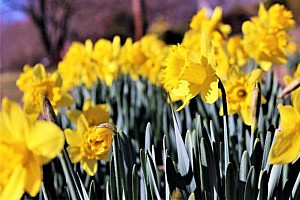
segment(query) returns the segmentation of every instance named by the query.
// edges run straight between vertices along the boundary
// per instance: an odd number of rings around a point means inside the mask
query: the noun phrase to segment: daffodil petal
[[[86,171],[89,176],[94,176],[95,172],[96,173],[98,165],[97,163],[98,161],[94,159],[90,159],[84,158],[81,161],[81,165],[84,170]]]
[[[74,103],[73,98],[69,93],[63,93],[60,100],[56,103],[56,107],[65,107],[70,106]]]
[[[77,146],[77,147],[81,146],[82,142],[82,134],[77,131],[72,131],[71,129],[67,129],[64,131],[67,143],[71,146]]]
[[[68,118],[69,118],[72,123],[76,124],[78,119],[79,119],[79,117],[82,113],[81,111],[77,110],[68,110],[67,113]]]
[[[295,132],[290,132],[282,130],[275,135],[275,141],[271,148],[269,157],[270,161],[270,164],[285,164],[290,163],[297,159],[300,154],[300,139],[299,134],[296,133],[296,129]]]
[[[250,107],[248,108],[242,108],[239,113],[240,113],[240,115],[244,123],[249,126],[251,125],[251,109]]]
[[[300,88],[299,88],[297,89],[296,90],[294,94],[293,92],[293,98],[292,100],[293,106],[298,113],[300,117]]]
[[[26,135],[26,140],[28,149],[29,149],[37,156],[39,156],[43,164],[47,163],[50,159],[52,159],[58,155],[62,149],[64,144],[64,138],[62,130],[59,127],[52,123],[44,121],[37,121],[31,131],[31,133]]]
[[[77,132],[80,134],[82,134],[88,129],[89,125],[87,120],[83,114],[81,114],[78,119],[77,122]]]
[[[218,80],[216,76],[211,76],[209,82],[209,84],[205,84],[201,85],[201,98],[207,103],[211,104],[218,100],[219,94],[218,91]]]
[[[81,152],[80,151],[80,147],[74,146],[71,146],[67,147],[67,149],[70,159],[72,163],[76,163],[80,161],[82,158]]]
[[[30,161],[25,164],[26,173],[25,186],[25,191],[30,194],[30,196],[34,197],[40,190],[41,183],[42,177],[42,171],[41,166],[39,161],[36,157],[32,156],[31,155]]]
[[[25,180],[26,172],[22,165],[17,165],[19,166],[15,166],[15,168],[12,173],[8,182],[0,192],[0,199],[6,199],[17,200],[21,199],[22,195],[23,195],[24,191]]]
[[[253,84],[257,81],[261,79],[262,73],[263,72],[259,69],[254,69],[251,73],[249,77],[248,78],[249,83]]]
[[[281,123],[280,123],[283,128],[284,129],[288,132],[292,132],[297,123],[297,118],[294,116],[297,116],[297,112],[296,111],[293,107],[289,105],[283,106],[281,104],[277,106],[279,107],[278,108],[280,113],[281,119]]]
[[[1,124],[0,129],[0,134],[1,140],[12,142],[13,141],[20,141],[24,137],[24,133],[27,133],[29,130],[29,124],[28,124],[26,115],[19,105],[11,101],[7,98],[2,99],[2,111],[0,115],[0,120]]]

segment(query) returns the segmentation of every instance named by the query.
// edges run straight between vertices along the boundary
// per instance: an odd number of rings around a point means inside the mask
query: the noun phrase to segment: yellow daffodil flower
[[[91,40],[86,40],[85,44],[78,42],[73,42],[65,56],[63,60],[58,65],[58,71],[61,75],[63,80],[64,80],[63,85],[63,89],[66,91],[70,90],[79,85],[84,84],[87,88],[91,88],[97,80],[96,65],[95,61],[92,59],[93,49],[93,44]]]
[[[223,36],[227,36],[231,31],[231,29],[230,25],[225,24],[221,23],[222,15],[222,8],[220,7],[216,7],[213,12],[211,17],[209,19],[206,15],[206,10],[207,9],[203,8],[193,17],[191,22],[190,24],[190,28],[193,30],[199,30],[204,31],[209,35],[214,31],[219,31]]]
[[[20,107],[20,106],[4,97],[2,101],[2,110],[0,114],[0,120],[1,124],[0,129],[0,199],[20,199],[25,191],[26,192],[33,197],[39,192],[42,181],[42,165],[47,163],[61,152],[64,144],[64,138],[62,130],[54,124],[46,121],[32,121],[29,117]]]
[[[227,96],[228,113],[229,115],[233,114],[238,113],[239,115],[242,119],[244,123],[250,126],[251,124],[251,98],[253,89],[256,81],[260,81],[262,75],[262,71],[258,69],[256,69],[251,72],[251,74],[245,75],[240,71],[234,71],[232,72],[230,77],[229,78],[225,83],[225,88]],[[266,99],[262,98],[262,103],[264,103]],[[221,115],[223,114],[222,107],[221,108]]]
[[[87,120],[89,125],[92,126],[96,126],[98,125],[109,121],[109,105],[107,104],[100,104],[94,105],[94,104],[90,99],[86,99],[83,106],[82,111],[78,110],[68,110],[67,113],[68,118],[75,124],[76,124],[78,119],[81,114],[83,114]]]
[[[279,64],[284,64],[288,61],[286,60],[287,55],[290,44],[289,40],[290,36],[287,32],[289,30],[293,27],[295,22],[292,18],[292,13],[284,8],[284,6],[277,4],[273,5],[267,12],[262,2],[259,7],[258,16],[251,18],[251,21],[247,21],[243,23],[242,27],[242,31],[244,35],[243,43],[245,50],[250,57],[255,59],[256,62],[260,64],[261,68],[266,71],[270,69],[272,63]]]
[[[53,107],[55,108],[69,106],[73,104],[73,99],[71,95],[67,93],[62,90],[62,80],[59,74],[56,72],[52,74],[47,74],[45,69],[42,64],[37,64],[32,68],[26,65],[24,68],[24,72],[20,76],[16,83],[20,90],[24,93],[23,98],[24,105],[25,111],[33,116],[37,117],[42,110],[43,98],[46,97],[50,100]]]
[[[178,108],[177,111],[185,107],[193,97],[200,93],[203,100],[208,103],[214,103],[218,98],[218,80],[215,74],[216,64],[214,50],[210,41],[205,33],[201,33],[201,50],[199,54],[187,48],[182,45],[172,46],[169,53],[168,57],[166,59],[166,67],[162,73],[163,78],[162,82],[166,91],[170,94],[172,101],[180,99],[183,101],[183,105]]]
[[[300,155],[300,97],[300,90],[297,91],[293,100],[293,106],[289,105],[284,106],[280,104],[278,107],[281,118],[280,127],[276,135],[275,136],[275,140],[271,148],[269,156],[270,164],[285,164],[290,163],[296,160]]]
[[[120,44],[120,37],[116,35],[111,43],[109,40],[103,39],[98,40],[95,44],[93,52],[92,59],[96,62],[96,66],[98,78],[106,84],[106,85],[111,86],[114,79],[115,80],[119,74],[119,57],[121,45]]]
[[[153,34],[146,35],[140,40],[133,43],[131,39],[127,39],[127,40],[121,50],[120,61],[122,65],[122,71],[125,75],[129,73],[132,79],[136,80],[139,76],[148,78],[149,81],[153,84],[160,85],[161,80],[159,75],[163,67],[162,62],[166,58],[168,51],[168,47],[163,41],[159,40],[157,36]]]
[[[226,45],[229,56],[229,62],[231,66],[236,67],[240,67],[244,65],[248,60],[248,56],[244,49],[243,45],[242,44],[242,40],[241,36],[237,35],[230,37]]]
[[[82,168],[86,171],[88,175],[93,176],[96,172],[98,167],[97,160],[103,160],[107,161],[109,158],[110,151],[112,144],[114,132],[110,128],[93,126],[89,126],[88,122],[84,115],[80,115],[77,121],[77,128],[74,132],[70,129],[65,129],[65,134],[66,140],[69,145],[67,149],[69,155],[72,163],[80,162]]]

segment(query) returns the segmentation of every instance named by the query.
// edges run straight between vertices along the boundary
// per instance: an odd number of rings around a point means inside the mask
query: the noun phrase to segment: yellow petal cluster
[[[95,44],[93,53],[92,58],[96,63],[96,67],[97,73],[98,78],[107,85],[111,87],[113,80],[115,80],[116,79],[119,73],[119,58],[121,46],[120,41],[120,37],[116,35],[111,43],[109,40],[103,39],[98,40]]]
[[[193,18],[190,25],[191,29],[186,32],[184,36],[182,44],[186,47],[200,54],[201,46],[201,33],[204,32],[208,35],[212,42],[214,48],[215,56],[216,61],[218,64],[216,68],[216,73],[221,80],[227,80],[229,73],[230,69],[234,67],[240,67],[244,65],[248,59],[248,55],[244,50],[242,44],[240,36],[233,36],[227,40],[228,36],[231,31],[231,26],[221,23],[222,12],[222,8],[216,7],[213,12],[210,18],[206,16],[206,11],[207,10],[203,9],[196,14]]]
[[[62,88],[62,84],[63,84],[61,76],[56,72],[52,74],[48,74],[45,69],[45,67],[41,64],[37,64],[33,67],[26,65],[24,67],[24,72],[20,76],[16,83],[20,90],[24,93],[23,97],[24,107],[25,111],[35,117],[39,115],[42,110],[42,106],[44,97],[48,98],[54,108],[69,106],[73,104],[73,99],[71,95],[65,92]]]
[[[1,124],[0,129],[0,199],[20,199],[25,191],[26,192],[33,197],[39,192],[42,181],[42,165],[47,163],[58,155],[62,149],[64,144],[64,138],[62,130],[54,124],[46,121],[32,121],[30,117],[20,108],[20,106],[4,97],[2,101],[2,110],[0,114],[0,120]]]
[[[96,126],[98,125],[109,121],[109,105],[107,104],[99,104],[95,105],[92,101],[91,99],[85,99],[83,106],[82,111],[78,110],[68,110],[67,113],[68,118],[75,124],[76,124],[79,117],[83,114],[87,120],[89,125],[92,126]]]
[[[254,86],[256,81],[260,81],[262,75],[262,71],[259,69],[254,69],[250,74],[246,75],[243,72],[239,71],[232,71],[230,77],[225,83],[225,88],[227,96],[227,100],[228,112],[229,115],[233,114],[238,113],[239,115],[242,119],[244,123],[250,126],[251,124],[251,98]],[[223,111],[221,109],[221,115]],[[265,100],[261,101],[264,102]]]
[[[201,33],[201,50],[200,54],[199,54],[192,50],[187,48],[182,45],[172,46],[166,59],[166,68],[163,70],[162,75],[163,79],[162,82],[166,91],[170,94],[172,101],[182,100],[184,104],[177,109],[180,110],[186,106],[192,98],[199,94],[204,101],[208,103],[214,103],[218,98],[218,80],[215,74],[216,64],[214,50],[210,41],[208,37],[205,33]]]
[[[63,60],[58,65],[58,70],[62,77],[64,81],[63,89],[69,90],[82,84],[84,84],[87,88],[91,88],[94,84],[99,79],[109,86],[111,85],[113,80],[118,76],[119,71],[118,58],[120,50],[120,38],[116,35],[111,43],[109,40],[103,39],[99,39],[94,46],[91,40],[86,40],[85,44],[78,42],[73,42]]]
[[[98,167],[97,160],[102,160],[107,161],[109,157],[113,139],[114,132],[111,129],[102,127],[100,128],[96,126],[90,126],[87,120],[84,115],[80,115],[77,121],[77,126],[76,130],[72,131],[71,129],[66,129],[65,134],[66,140],[68,144],[67,150],[70,157],[72,163],[80,162],[82,168],[86,171],[88,175],[93,176],[96,172]]]
[[[260,64],[261,68],[266,71],[270,69],[272,63],[277,64],[285,64],[287,61],[286,57],[287,57],[290,36],[287,32],[295,25],[291,11],[286,10],[283,5],[275,4],[267,11],[261,2],[259,9],[258,16],[251,18],[251,21],[247,21],[243,23],[242,27],[242,31],[244,35],[243,44],[246,51],[250,57],[255,59],[256,62]]]
[[[280,128],[275,136],[275,140],[272,146],[270,151],[269,158],[271,164],[285,164],[290,163],[296,160],[300,155],[300,97],[300,90],[296,90],[295,96],[293,100],[293,106],[289,105],[286,106],[280,105],[278,107],[281,119]]]
[[[140,40],[133,43],[131,39],[127,39],[121,51],[120,60],[122,72],[125,74],[129,74],[135,81],[139,77],[146,77],[153,84],[160,85],[161,80],[159,75],[161,70],[163,67],[163,61],[166,57],[168,53],[168,47],[163,41],[159,40],[157,36],[153,34],[148,34],[141,38]]]
[[[199,30],[204,31],[209,35],[216,31],[220,32],[223,36],[227,36],[231,31],[231,27],[229,25],[221,23],[222,17],[222,8],[220,7],[216,7],[213,12],[210,18],[206,16],[207,12],[205,8],[203,8],[193,17],[191,22],[190,24],[190,28],[193,30]]]

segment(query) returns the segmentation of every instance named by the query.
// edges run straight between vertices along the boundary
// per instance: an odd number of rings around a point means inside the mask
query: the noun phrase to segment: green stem
[[[229,138],[228,133],[229,135],[228,118],[228,113],[226,97],[226,92],[224,86],[219,78],[218,86],[221,91],[222,95],[222,101],[223,109],[224,117],[223,115],[224,129],[224,149],[225,157],[224,155],[225,165],[225,171],[226,173],[226,168],[229,162]]]

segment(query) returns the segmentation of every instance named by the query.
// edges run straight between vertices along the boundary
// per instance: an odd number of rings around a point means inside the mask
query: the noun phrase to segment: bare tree
[[[20,10],[29,16],[38,29],[45,49],[48,55],[50,61],[50,65],[56,64],[60,59],[60,50],[62,49],[67,38],[70,21],[71,18],[74,13],[76,0],[21,0],[7,0],[7,4],[14,9]]]

